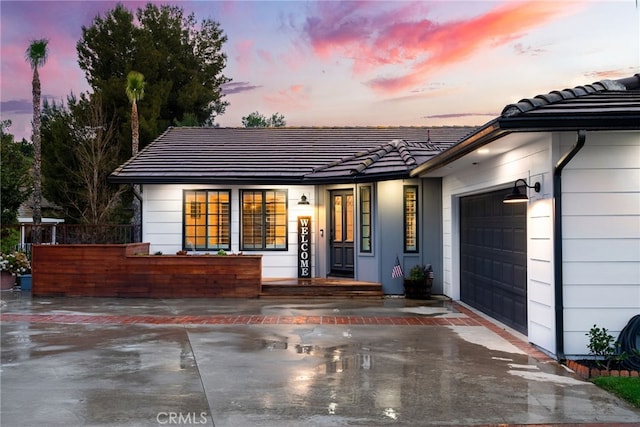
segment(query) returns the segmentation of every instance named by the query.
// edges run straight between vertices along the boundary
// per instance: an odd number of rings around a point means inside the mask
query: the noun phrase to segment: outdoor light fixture
[[[303,194],[300,199],[298,203],[298,205],[308,205],[310,204],[306,196],[306,195]]]
[[[529,200],[526,194],[520,193],[518,186],[518,182],[522,182],[527,188],[531,188],[535,190],[535,192],[540,192],[541,185],[538,181],[532,186],[528,185],[524,179],[519,179],[515,181],[514,186],[511,193],[505,196],[502,203],[525,203]]]

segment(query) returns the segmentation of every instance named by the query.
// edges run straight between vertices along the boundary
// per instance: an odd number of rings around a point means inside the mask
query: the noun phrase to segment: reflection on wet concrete
[[[182,416],[182,422],[170,425],[261,426],[425,425],[536,424],[596,422],[605,423],[640,423],[640,411],[575,376],[553,361],[538,361],[483,326],[331,325],[307,324],[251,325],[247,324],[191,325],[63,324],[4,322],[1,329],[1,426],[169,426],[169,416]],[[371,316],[393,315],[460,316],[442,301],[431,304],[397,301],[378,302],[332,301],[321,302],[239,301],[235,313],[231,302],[195,300],[191,302],[95,299],[15,299],[3,306],[2,312],[47,313],[171,315],[181,314],[260,313],[300,316],[322,315],[326,313]]]
[[[185,333],[179,329],[169,329],[146,327],[122,327],[87,325],[37,325],[37,330],[32,330],[28,324],[2,324],[1,420],[2,426],[31,426],[158,425],[155,420],[160,411],[209,412],[191,348]]]
[[[33,299],[27,294],[15,292],[2,295],[2,301],[8,303],[12,313],[53,314],[93,314],[167,316],[192,315],[292,315],[318,316],[323,315],[350,315],[373,316],[400,315],[404,314],[408,316],[416,314],[427,316],[451,315],[454,310],[447,298],[435,298],[431,300],[407,300],[400,298],[361,300],[316,299],[309,301],[294,300],[248,299],[149,299],[95,298],[76,297],[72,298],[41,297]]]
[[[249,423],[255,425],[347,425],[472,425],[492,423],[538,423],[618,420],[628,422],[640,419],[640,412],[620,406],[620,402],[590,384],[576,379],[556,363],[539,363],[521,352],[509,353],[466,341],[451,327],[395,327],[386,329],[352,326],[350,336],[346,338],[341,327],[321,327],[309,328],[280,326],[269,327],[236,326],[215,329],[189,328],[190,337],[217,427]],[[260,334],[286,336],[289,345],[280,352],[274,352],[263,346],[251,346],[246,341],[261,340]],[[477,339],[495,340],[493,333],[477,327]],[[225,347],[221,348],[209,339],[212,333],[216,334]],[[597,406],[590,396],[599,394]]]

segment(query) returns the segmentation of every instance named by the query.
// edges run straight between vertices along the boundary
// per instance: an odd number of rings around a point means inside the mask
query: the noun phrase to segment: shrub
[[[621,361],[626,357],[626,353],[619,354],[617,345],[613,336],[609,334],[606,328],[600,328],[594,324],[590,331],[586,334],[589,338],[589,343],[587,346],[591,355],[595,356],[596,364],[601,368],[610,369],[610,365],[612,361]]]
[[[12,274],[29,274],[31,271],[31,264],[28,256],[25,252],[16,251],[8,253],[0,253],[0,270],[8,272]]]

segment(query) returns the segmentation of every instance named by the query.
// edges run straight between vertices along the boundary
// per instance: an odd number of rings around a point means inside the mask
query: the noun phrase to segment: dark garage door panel
[[[461,198],[460,204],[461,220],[461,300],[500,321],[523,333],[527,333],[526,254],[526,204],[503,204],[502,200],[508,189],[494,192]]]

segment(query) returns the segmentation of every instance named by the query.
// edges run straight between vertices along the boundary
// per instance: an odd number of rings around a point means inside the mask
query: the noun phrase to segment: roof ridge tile
[[[522,99],[516,103],[506,105],[501,114],[502,117],[512,117],[546,105],[558,103],[568,99],[572,99],[576,98],[597,92],[612,91],[625,91],[627,88],[623,81],[605,79],[593,83],[589,85],[579,86],[570,89],[558,90],[554,90],[546,94],[541,94],[537,95],[532,98],[528,98]]]

